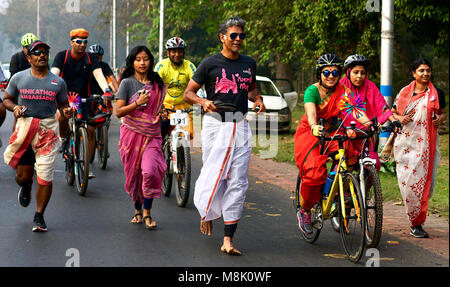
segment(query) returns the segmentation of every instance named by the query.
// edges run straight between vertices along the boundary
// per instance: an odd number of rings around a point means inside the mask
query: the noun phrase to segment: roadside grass
[[[449,217],[449,134],[440,135],[440,144],[441,160],[438,167],[434,193],[429,203],[428,211],[448,219]],[[272,159],[279,162],[283,162],[291,164],[295,166],[294,149],[294,134],[304,112],[303,103],[299,102],[293,111],[291,128],[289,132],[278,134],[277,153]],[[403,205],[402,198],[398,186],[396,175],[392,173],[384,173],[380,172],[379,174],[383,192],[383,197],[384,201],[393,201]],[[263,154],[266,149],[257,144],[253,149],[253,153],[257,155]],[[257,143],[261,135],[253,134],[253,141]]]

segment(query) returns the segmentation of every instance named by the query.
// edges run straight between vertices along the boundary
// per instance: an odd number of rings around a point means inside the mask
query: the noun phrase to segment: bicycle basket
[[[112,114],[108,114],[102,113],[100,114],[98,114],[93,117],[88,117],[87,124],[91,126],[98,127],[102,126],[103,125],[107,122],[111,115]]]

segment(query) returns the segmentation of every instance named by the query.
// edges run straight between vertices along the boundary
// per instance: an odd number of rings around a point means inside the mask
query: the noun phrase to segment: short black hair
[[[220,34],[222,34],[226,35],[227,31],[228,28],[232,26],[237,26],[241,27],[244,32],[245,29],[246,21],[241,18],[237,16],[232,16],[234,17],[231,17],[226,20],[219,25],[218,33],[219,41],[220,39]]]

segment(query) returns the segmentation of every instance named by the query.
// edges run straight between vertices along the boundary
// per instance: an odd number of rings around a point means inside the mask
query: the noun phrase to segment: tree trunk
[[[293,74],[289,64],[283,63],[279,60],[279,56],[277,53],[275,57],[276,59],[276,78],[281,79],[289,79],[292,84],[293,78]]]

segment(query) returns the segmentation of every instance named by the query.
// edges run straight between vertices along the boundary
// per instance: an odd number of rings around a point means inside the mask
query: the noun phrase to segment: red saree
[[[326,179],[327,174],[326,165],[327,155],[320,155],[320,150],[319,139],[312,134],[307,118],[306,114],[304,114],[294,137],[295,142],[294,149],[296,163],[299,169],[299,173],[302,181],[300,199],[300,203],[303,209],[310,210],[317,202],[320,198],[320,190]],[[326,122],[325,129],[329,128],[331,120],[339,115],[340,111],[339,104],[342,96],[346,94],[350,96],[351,90],[339,83],[334,91],[329,97],[325,99],[316,107],[317,119],[324,118]],[[356,162],[355,151],[351,145],[346,143],[345,149],[348,155],[347,163],[352,164]],[[338,150],[338,145],[336,141],[327,143],[327,154]]]

